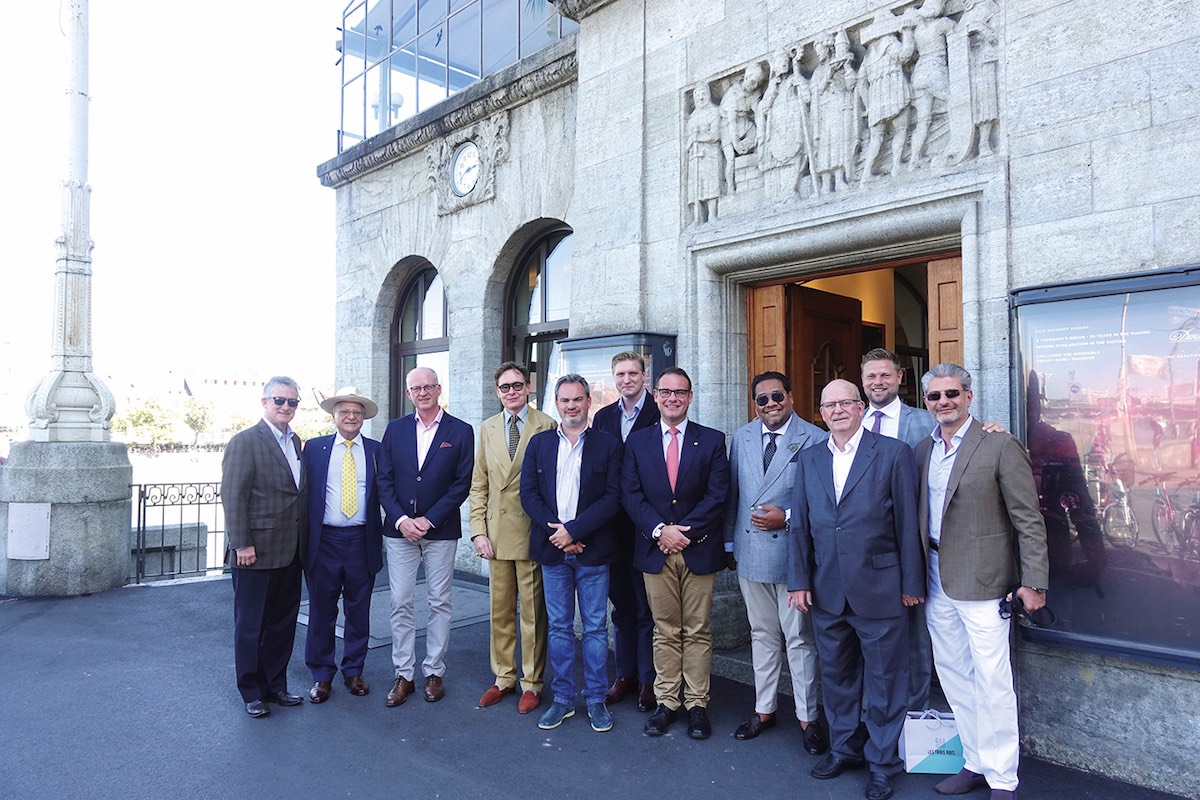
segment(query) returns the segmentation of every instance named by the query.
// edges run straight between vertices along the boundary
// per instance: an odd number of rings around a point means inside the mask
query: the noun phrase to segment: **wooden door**
[[[929,352],[930,364],[951,363],[962,365],[964,351],[962,313],[962,257],[929,261],[927,267]]]
[[[789,363],[796,413],[815,424],[822,424],[819,411],[820,394],[826,384],[836,378],[848,380],[856,385],[860,384],[860,359],[862,351],[862,302],[856,298],[819,291],[799,286],[791,286],[789,291],[793,321],[791,357]]]
[[[778,371],[786,374],[788,367],[788,322],[786,284],[761,287],[750,287],[749,292],[748,327],[748,382],[756,375],[766,371]],[[754,417],[753,401],[748,400],[748,419]]]

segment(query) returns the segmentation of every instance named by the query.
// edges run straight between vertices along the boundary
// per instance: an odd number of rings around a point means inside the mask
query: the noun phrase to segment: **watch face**
[[[451,184],[454,192],[460,196],[466,195],[472,191],[476,185],[479,177],[480,163],[480,156],[478,148],[473,142],[467,141],[456,150],[451,162]]]

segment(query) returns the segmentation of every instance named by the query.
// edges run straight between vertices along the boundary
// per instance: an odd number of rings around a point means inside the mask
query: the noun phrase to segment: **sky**
[[[340,72],[335,48],[345,0],[306,0],[296,3],[231,2],[175,3],[125,0],[90,4],[90,129],[88,182],[91,186],[92,290],[92,346],[95,372],[107,380],[156,382],[168,375],[250,376],[293,375],[304,385],[332,388],[334,359],[335,193],[316,178],[316,166],[336,156]],[[49,370],[54,299],[55,241],[61,230],[61,185],[67,174],[67,38],[61,34],[57,0],[0,2],[0,29],[7,33],[0,51],[0,149],[6,160],[0,199],[0,423],[8,422],[14,397],[23,398]]]

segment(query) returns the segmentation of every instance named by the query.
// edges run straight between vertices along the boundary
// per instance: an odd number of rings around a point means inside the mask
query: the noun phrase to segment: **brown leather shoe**
[[[956,795],[965,794],[986,786],[987,782],[983,775],[963,768],[956,774],[942,780],[934,786],[935,792],[945,795]]]
[[[653,686],[649,684],[642,684],[639,689],[638,698],[638,710],[644,713],[656,710],[657,704]]]
[[[413,681],[401,677],[397,677],[393,686],[389,692],[385,701],[385,707],[395,707],[404,703],[408,696],[416,690]]]
[[[331,689],[331,681],[316,681],[309,691],[308,696],[311,703],[316,704],[323,703],[329,698]]]
[[[366,696],[369,692],[369,686],[360,675],[345,677],[344,682],[349,692],[355,696]]]
[[[518,710],[520,714],[527,714],[536,709],[540,705],[541,693],[530,691],[525,691],[519,699]]]
[[[441,677],[434,675],[426,676],[424,690],[424,699],[428,702],[436,702],[444,697],[444,687]]]
[[[493,685],[486,690],[481,697],[478,704],[481,707],[489,707],[498,703],[503,697],[515,692],[514,687],[501,687],[497,685]]]
[[[633,688],[636,684],[634,678],[622,677],[617,677],[605,694],[604,698],[604,702],[609,705],[620,702],[628,693],[632,692]]]

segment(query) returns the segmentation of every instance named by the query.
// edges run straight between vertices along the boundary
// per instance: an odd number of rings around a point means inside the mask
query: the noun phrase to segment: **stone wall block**
[[[1200,117],[1164,126],[1158,126],[1120,136],[1099,139],[1094,146],[1094,202],[1098,211],[1122,208],[1143,207],[1153,203],[1176,200],[1200,195],[1200,160],[1195,157],[1200,151]]]
[[[1153,51],[1150,57],[1152,119],[1156,126],[1186,119],[1196,119],[1200,114],[1200,77],[1195,66],[1200,63],[1200,38],[1194,38],[1172,46]]]
[[[1052,151],[1014,158],[1010,162],[1012,192],[1011,223],[1016,226],[1031,224],[1084,215],[1093,212],[1092,157],[1092,145],[1086,143]]]
[[[1150,206],[1109,212],[1014,228],[1011,235],[1011,256],[1019,285],[1047,283],[1103,276],[1118,271],[1134,272],[1151,266],[1154,260],[1153,211]]]

